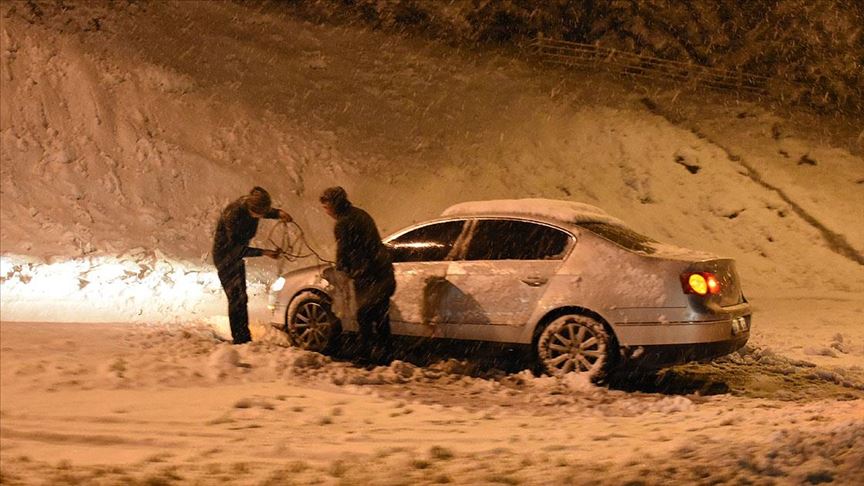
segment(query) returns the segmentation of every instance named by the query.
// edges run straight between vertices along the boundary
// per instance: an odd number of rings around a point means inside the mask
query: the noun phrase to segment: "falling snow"
[[[0,10],[0,219],[0,381],[0,482],[12,484],[224,483],[235,484],[670,484],[857,484],[864,478],[864,200],[861,119],[831,108],[860,98],[860,9],[837,2],[776,1],[764,24],[727,1],[677,7],[672,2],[609,1],[611,15],[592,24],[559,1],[545,11],[515,0],[501,2],[398,2],[356,2],[363,14],[341,15],[343,2],[309,2],[313,7],[217,2],[4,2]],[[536,377],[515,354],[478,355],[473,348],[401,349],[391,363],[358,365],[342,354],[329,356],[297,350],[267,324],[266,287],[278,272],[270,259],[249,261],[253,343],[229,346],[225,300],[208,253],[219,210],[257,184],[268,188],[276,204],[290,212],[313,248],[332,259],[332,223],[316,202],[321,189],[339,184],[374,217],[385,235],[465,201],[528,198],[558,199],[591,205],[656,241],[666,255],[692,248],[734,259],[755,315],[748,346],[711,364],[690,364],[648,375],[616,377],[599,387],[578,376]],[[607,72],[559,69],[540,64],[517,46],[540,33],[656,56],[752,71],[812,85],[784,102],[617,77]],[[263,222],[255,245],[270,248],[282,229]],[[280,262],[281,271],[318,263],[315,257]]]

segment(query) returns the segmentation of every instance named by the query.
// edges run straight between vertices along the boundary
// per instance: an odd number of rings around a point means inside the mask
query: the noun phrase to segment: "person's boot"
[[[384,365],[388,365],[392,360],[392,355],[390,341],[387,337],[378,336],[373,345],[370,354],[370,359],[375,363]]]
[[[370,341],[361,337],[357,343],[355,350],[354,356],[354,360],[360,364],[368,364],[372,362],[372,356],[373,350]]]

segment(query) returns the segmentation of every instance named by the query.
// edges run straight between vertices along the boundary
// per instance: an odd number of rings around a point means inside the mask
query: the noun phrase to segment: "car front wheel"
[[[306,350],[324,352],[332,349],[340,332],[340,324],[338,319],[331,310],[330,300],[324,296],[311,292],[303,292],[292,301],[286,313],[286,323],[285,330],[294,345]]]
[[[560,376],[572,372],[585,373],[594,381],[604,378],[610,366],[612,339],[602,324],[593,318],[581,315],[569,314],[555,318],[544,328],[537,341],[536,348],[538,363],[542,372],[555,376]]]

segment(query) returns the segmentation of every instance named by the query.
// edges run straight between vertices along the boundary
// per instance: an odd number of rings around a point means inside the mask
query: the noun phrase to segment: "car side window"
[[[562,259],[567,249],[571,236],[564,231],[548,226],[525,221],[509,220],[479,220],[476,225],[466,253],[465,260],[539,260]]]
[[[463,228],[464,221],[448,221],[420,227],[389,241],[387,245],[391,252],[394,263],[405,262],[444,261],[453,248]]]

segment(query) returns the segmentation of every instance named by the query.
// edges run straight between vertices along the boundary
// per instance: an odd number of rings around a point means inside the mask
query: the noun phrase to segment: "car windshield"
[[[640,234],[628,228],[601,222],[584,222],[577,225],[586,229],[600,236],[629,250],[646,254],[652,254],[657,251],[653,244],[658,242],[648,237]]]

